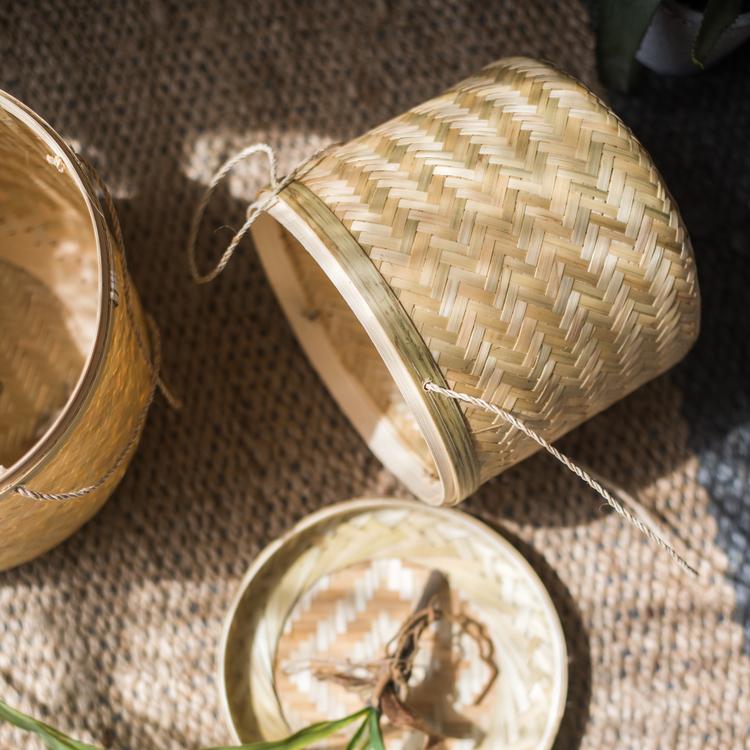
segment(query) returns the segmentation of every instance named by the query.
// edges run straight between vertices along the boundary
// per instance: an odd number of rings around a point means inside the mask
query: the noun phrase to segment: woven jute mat
[[[270,0],[252,3],[165,2],[88,3],[77,0],[3,3],[0,9],[0,84],[39,112],[94,161],[116,196],[136,285],[163,330],[165,371],[186,405],[180,413],[156,404],[131,469],[103,511],[79,533],[43,558],[0,576],[0,696],[82,738],[113,748],[187,748],[230,741],[219,709],[215,650],[225,612],[242,574],[258,551],[305,514],[326,504],[361,495],[406,495],[361,442],[304,358],[274,299],[250,243],[213,285],[197,288],[188,279],[183,250],[192,210],[217,163],[241,146],[262,138],[277,147],[285,170],[330,141],[346,140],[440,91],[495,58],[514,53],[546,57],[603,93],[596,80],[593,39],[585,10],[574,0],[476,3]],[[691,581],[622,520],[604,511],[591,491],[545,456],[536,456],[483,487],[464,507],[504,530],[538,569],[561,612],[571,657],[569,704],[558,742],[560,748],[742,748],[750,714],[750,653],[743,635],[748,596],[748,457],[750,406],[744,381],[748,360],[746,212],[750,190],[747,52],[717,70],[692,80],[647,80],[640,93],[612,101],[653,154],[682,207],[695,241],[705,307],[703,339],[683,366],[641,390],[562,441],[562,448],[633,494],[716,572],[700,582]],[[208,227],[235,226],[264,176],[253,164],[220,190],[205,219]],[[232,232],[226,228],[201,236],[200,253],[206,264],[217,256]],[[32,741],[2,726],[0,747],[35,747]]]

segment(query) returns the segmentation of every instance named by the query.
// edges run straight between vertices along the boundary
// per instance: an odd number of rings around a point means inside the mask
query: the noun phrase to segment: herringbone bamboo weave
[[[0,369],[0,571],[33,558],[69,536],[101,506],[123,474],[144,409],[152,391],[153,377],[138,340],[147,341],[140,305],[133,289],[124,300],[127,269],[88,172],[51,128],[21,104],[0,92]]]
[[[500,419],[472,407],[457,421],[438,396],[417,393],[425,378],[500,406],[552,441],[676,363],[689,349],[699,330],[699,296],[692,250],[676,207],[646,151],[617,117],[586,88],[543,62],[514,57],[494,64],[440,96],[325,154],[280,193],[269,213],[284,229],[266,217],[252,228],[263,262],[305,349],[372,449],[418,494],[434,501],[457,502],[486,480],[535,451],[538,446]],[[367,401],[381,420],[363,419],[354,401]],[[387,422],[392,450],[374,438]],[[312,344],[312,325],[324,329]],[[416,460],[404,466],[403,454],[411,453]],[[393,376],[384,375],[383,359]]]

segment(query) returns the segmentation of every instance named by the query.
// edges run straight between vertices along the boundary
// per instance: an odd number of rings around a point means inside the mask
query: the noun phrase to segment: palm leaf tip
[[[702,21],[691,52],[693,62],[699,67],[703,69],[707,63],[719,40],[724,33],[734,22],[742,9],[742,0],[709,0],[703,15]]]
[[[359,719],[367,720],[369,713],[374,710],[368,707],[337,720],[320,722],[306,727],[291,735],[281,740],[263,741],[237,746],[228,746],[211,748],[211,750],[303,750],[341,731]]]
[[[90,745],[67,736],[58,730],[0,701],[0,721],[4,721],[20,729],[36,734],[50,750],[101,750],[101,748]]]

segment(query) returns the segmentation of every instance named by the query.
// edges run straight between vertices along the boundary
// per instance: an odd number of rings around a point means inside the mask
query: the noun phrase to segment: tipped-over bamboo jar
[[[115,237],[119,233],[105,217],[108,209],[100,204],[90,173],[57,134],[44,121],[15,99],[0,91],[0,371],[0,571],[29,560],[62,541],[96,512],[121,478],[135,445],[155,381],[144,343],[147,339],[142,312],[135,292],[127,286],[127,270]]]
[[[490,478],[538,449],[537,444],[497,416],[425,390],[426,381],[489,401],[514,415],[550,442],[675,364],[689,350],[699,330],[699,294],[691,246],[677,209],[648,154],[618,117],[582,85],[542,62],[514,57],[497,62],[438,97],[307,163],[251,228],[264,266],[287,316],[311,362],[371,449],[419,497],[433,503],[457,503]]]

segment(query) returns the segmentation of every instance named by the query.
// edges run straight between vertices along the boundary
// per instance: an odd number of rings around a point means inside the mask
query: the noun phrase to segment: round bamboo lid
[[[279,739],[313,723],[341,718],[365,706],[372,693],[372,678],[382,666],[389,644],[410,615],[423,604],[430,586],[443,616],[420,639],[405,702],[436,734],[445,736],[445,748],[551,748],[563,713],[567,689],[567,655],[561,624],[545,587],[521,554],[503,537],[468,514],[399,500],[376,498],[341,503],[309,516],[282,538],[265,549],[247,573],[228,617],[220,651],[220,680],[228,722],[240,743]],[[413,729],[394,728],[385,717],[383,727],[388,749],[419,747],[425,735]],[[336,736],[326,747],[346,747],[346,733]]]

